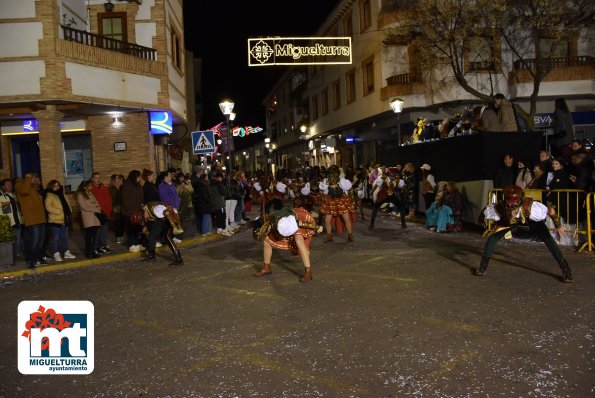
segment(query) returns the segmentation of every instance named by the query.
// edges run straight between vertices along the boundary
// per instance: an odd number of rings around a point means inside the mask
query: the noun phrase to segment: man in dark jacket
[[[512,154],[506,154],[503,159],[503,163],[500,168],[499,168],[493,181],[494,188],[502,188],[506,186],[513,185],[515,184],[516,176],[517,169],[514,164],[514,158]]]

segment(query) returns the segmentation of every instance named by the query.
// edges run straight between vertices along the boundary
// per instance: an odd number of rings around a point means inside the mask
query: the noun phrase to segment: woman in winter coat
[[[97,231],[101,224],[96,214],[97,213],[101,213],[101,209],[92,192],[93,180],[84,180],[79,186],[77,190],[77,201],[79,205],[85,237],[85,256],[88,258],[97,258],[101,256],[94,248]]]
[[[51,180],[46,187],[46,193],[44,202],[48,217],[48,225],[50,233],[50,239],[51,253],[53,253],[53,257],[56,262],[61,262],[63,258],[68,259],[72,259],[76,258],[68,248],[68,226],[72,212],[69,204],[65,197],[62,185],[56,180]]]
[[[213,196],[214,194],[210,187],[210,182],[207,174],[201,174],[198,178],[198,183],[196,184],[194,193],[196,198],[196,202],[199,207],[200,214],[202,214],[201,223],[201,231],[203,236],[211,235],[212,214],[221,209],[219,208],[215,202]]]
[[[122,193],[122,199],[121,212],[127,236],[127,242],[130,252],[138,252],[141,250],[140,239],[141,228],[133,217],[143,215],[143,189],[140,184],[141,174],[139,170],[131,170],[121,189]]]

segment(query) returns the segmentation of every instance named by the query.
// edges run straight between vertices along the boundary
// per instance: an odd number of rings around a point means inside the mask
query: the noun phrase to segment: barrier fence
[[[595,193],[588,193],[582,190],[571,189],[565,190],[549,190],[526,189],[523,196],[532,198],[545,204],[549,202],[555,206],[562,222],[567,232],[574,235],[580,241],[579,236],[585,236],[587,241],[579,247],[579,252],[585,250],[591,252],[595,250],[593,242],[593,218],[595,207]],[[493,189],[488,192],[488,205],[495,204],[504,199],[504,197],[502,189]],[[485,220],[486,229],[482,236],[486,236],[493,230],[495,223],[493,220]],[[550,230],[555,229],[550,226]]]

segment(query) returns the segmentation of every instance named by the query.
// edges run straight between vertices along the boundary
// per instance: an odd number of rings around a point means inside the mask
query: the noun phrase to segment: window
[[[541,38],[539,43],[541,52],[544,58],[565,58],[569,56],[569,43],[568,39],[561,39],[557,40],[552,38]]]
[[[338,78],[337,80],[333,81],[332,85],[333,95],[333,110],[338,110],[341,106],[341,98],[340,85],[340,81]]]
[[[180,36],[172,25],[170,33],[171,37],[171,55],[172,63],[175,69],[176,69],[180,72],[183,70],[182,65],[182,55],[183,51],[181,43]]]
[[[127,42],[127,34],[126,13],[100,13],[98,15],[99,35],[109,39],[117,40],[123,42]],[[111,40],[103,40],[103,48],[116,49],[121,48],[121,43],[118,43]]]
[[[355,101],[356,97],[355,88],[355,69],[351,69],[351,70],[347,72],[345,76],[346,94],[346,103],[349,104]]]
[[[346,36],[353,37],[353,16],[351,12],[344,17],[343,24],[343,35]]]
[[[328,106],[328,89],[326,86],[321,92],[321,100],[322,114],[323,116],[328,114],[329,109]]]
[[[492,43],[492,38],[487,36],[480,36],[468,39],[465,43],[466,49],[466,54],[469,70],[495,70],[494,53]]]
[[[359,4],[360,18],[360,32],[364,32],[366,30],[371,27],[372,22],[371,9],[371,0],[360,0]]]
[[[374,92],[375,88],[374,69],[374,57],[372,56],[362,62],[362,68],[363,90],[363,95],[366,96]]]
[[[318,104],[318,97],[319,96],[316,95],[312,96],[312,102],[311,100],[312,106],[312,120],[314,120],[318,119],[319,115]]]

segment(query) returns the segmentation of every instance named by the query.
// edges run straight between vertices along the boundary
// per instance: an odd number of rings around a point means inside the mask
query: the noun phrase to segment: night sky
[[[340,0],[296,0],[292,1],[272,0],[244,1],[221,1],[185,0],[184,5],[184,23],[186,48],[203,60],[203,101],[205,106],[201,129],[205,130],[225,120],[217,104],[222,100],[228,98],[235,102],[236,125],[248,125],[265,127],[265,112],[262,102],[276,81],[285,70],[286,66],[248,67],[247,46],[247,38],[270,36],[312,36]]]

